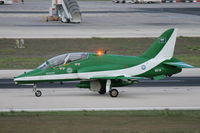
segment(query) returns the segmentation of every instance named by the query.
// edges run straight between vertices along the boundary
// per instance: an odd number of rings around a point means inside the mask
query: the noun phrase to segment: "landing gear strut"
[[[112,89],[111,82],[111,80],[107,80],[106,85],[106,92],[109,92],[110,96],[113,97],[117,97],[119,93],[117,89]]]
[[[39,90],[37,90],[37,85],[35,83],[33,86],[33,91],[35,92],[35,96],[38,97],[40,97],[42,94],[43,93]]]
[[[100,94],[105,94],[106,93],[109,92],[109,94],[111,97],[117,97],[119,93],[117,89],[112,89],[112,86],[111,86],[111,80],[107,80],[105,86],[103,84],[102,87],[99,92]],[[101,92],[101,93],[100,92]]]

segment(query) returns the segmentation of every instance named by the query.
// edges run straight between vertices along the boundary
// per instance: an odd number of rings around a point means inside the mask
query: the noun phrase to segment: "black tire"
[[[173,75],[170,74],[166,76],[170,77]]]
[[[61,18],[61,22],[64,23],[66,23],[62,20]]]
[[[70,23],[70,19],[67,19],[66,23]]]
[[[66,22],[61,19],[61,22],[64,23],[70,23],[70,20],[68,19],[66,19]]]
[[[100,80],[101,87],[99,91],[99,94],[103,94],[102,95],[106,93],[106,80]]]
[[[35,93],[35,94],[36,97],[40,97],[42,94],[43,93],[39,90],[38,89]]]
[[[117,89],[111,89],[109,93],[111,97],[117,97],[119,93]]]
[[[103,95],[104,94],[106,93],[106,89],[101,88],[99,92],[99,94]]]

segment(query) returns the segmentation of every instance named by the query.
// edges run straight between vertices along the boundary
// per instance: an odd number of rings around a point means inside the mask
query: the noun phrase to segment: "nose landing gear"
[[[33,86],[33,92],[35,92],[35,96],[38,97],[42,96],[42,92],[39,90],[37,90],[37,85],[35,83]]]

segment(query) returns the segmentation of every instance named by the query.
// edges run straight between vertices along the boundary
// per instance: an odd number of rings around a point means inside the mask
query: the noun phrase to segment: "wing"
[[[91,79],[105,79],[110,80],[108,79],[112,80],[116,80],[119,79],[124,80],[122,79],[133,80],[145,79],[142,77],[128,77],[122,75],[118,76],[101,76],[97,77],[99,76],[90,78]]]
[[[140,77],[135,77],[119,76],[100,76],[98,77],[93,77],[89,79],[94,80],[106,80],[106,92],[110,91],[109,90],[109,88],[107,87],[107,83],[109,82],[112,84],[112,87],[120,87],[129,85],[133,84],[138,83],[138,79],[144,79]],[[112,83],[110,82],[111,81],[112,81]],[[109,85],[110,86],[109,84],[108,87]]]

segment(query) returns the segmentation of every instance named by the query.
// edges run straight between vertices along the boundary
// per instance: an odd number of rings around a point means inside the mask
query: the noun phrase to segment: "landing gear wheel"
[[[35,93],[35,94],[36,97],[40,97],[42,94],[43,93],[39,90],[38,89]]]
[[[117,97],[119,93],[117,89],[111,89],[109,93],[111,97]]]
[[[173,76],[170,74],[171,75],[166,75],[169,77]]]
[[[106,93],[106,90],[104,89],[100,89],[99,94],[103,94],[102,95]]]

